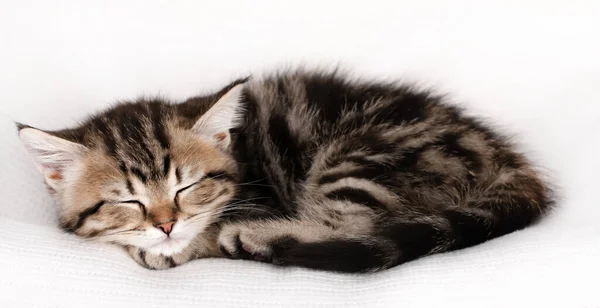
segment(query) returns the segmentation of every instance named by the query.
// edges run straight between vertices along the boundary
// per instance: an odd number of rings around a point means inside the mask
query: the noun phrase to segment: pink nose
[[[169,235],[171,232],[175,223],[175,221],[172,221],[168,222],[156,225],[155,226],[160,229],[166,234]]]

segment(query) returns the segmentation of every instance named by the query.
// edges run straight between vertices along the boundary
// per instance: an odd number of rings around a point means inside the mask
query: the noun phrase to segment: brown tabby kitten
[[[50,132],[19,124],[20,137],[45,177],[46,183],[60,203],[60,223],[63,228],[80,236],[122,245],[138,263],[153,269],[169,268],[197,258],[212,257],[242,258],[332,271],[359,272],[381,270],[429,254],[463,248],[521,229],[534,222],[550,209],[552,202],[549,191],[529,162],[503,137],[444,101],[442,97],[401,84],[355,81],[335,73],[293,71],[258,80],[238,80],[213,95],[192,98],[178,105],[155,99],[123,103],[92,117],[77,128]]]

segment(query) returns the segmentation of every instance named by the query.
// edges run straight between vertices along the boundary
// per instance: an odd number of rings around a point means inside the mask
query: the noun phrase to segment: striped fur
[[[149,268],[168,268],[195,258],[223,256],[342,272],[361,272],[385,269],[425,255],[468,247],[523,228],[533,223],[552,207],[551,192],[530,163],[503,137],[477,120],[466,116],[439,96],[401,84],[351,80],[339,73],[291,71],[256,80],[238,80],[213,95],[195,97],[179,104],[144,100],[121,105],[93,117],[78,128],[48,134],[85,147],[84,154],[65,155],[79,157],[71,168],[59,169],[60,183],[49,184],[61,200],[61,224],[81,236],[102,237],[110,230],[150,230],[157,215],[176,219],[175,227],[206,213],[212,218],[197,226],[190,224],[189,245],[171,254],[153,251],[131,239],[113,241],[126,247],[136,261]],[[199,137],[216,110],[229,110],[231,127],[227,134],[214,134],[214,140],[226,142],[222,148]],[[195,177],[207,177],[208,181],[198,185],[182,201],[167,192],[177,186],[180,190]],[[134,199],[125,205],[107,207],[106,191]],[[237,100],[226,108],[215,108],[220,98],[230,96],[235,89],[242,89]],[[137,197],[141,189],[147,195],[143,201]],[[94,223],[85,222],[94,216]]]

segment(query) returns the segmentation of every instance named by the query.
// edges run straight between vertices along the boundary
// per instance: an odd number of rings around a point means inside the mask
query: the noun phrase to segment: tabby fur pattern
[[[467,116],[442,96],[401,83],[354,80],[339,72],[305,71],[298,70],[277,73],[263,78],[237,80],[216,93],[191,98],[181,103],[171,103],[161,99],[145,99],[119,104],[108,110],[93,116],[76,128],[50,132],[19,124],[20,135],[58,201],[61,227],[77,235],[123,246],[139,264],[152,269],[170,268],[196,258],[226,257],[340,272],[369,272],[388,268],[426,255],[469,247],[523,228],[535,222],[551,209],[553,202],[550,190],[532,164],[504,137],[477,119]]]

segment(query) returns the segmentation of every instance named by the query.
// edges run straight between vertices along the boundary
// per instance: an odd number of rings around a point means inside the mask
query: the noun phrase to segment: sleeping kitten
[[[50,132],[19,124],[19,135],[60,204],[59,215],[62,228],[77,235],[123,246],[139,264],[152,269],[170,268],[196,258],[215,257],[240,258],[333,271],[350,272],[374,271],[389,268],[425,255],[468,247],[528,226],[549,210],[552,204],[549,190],[529,162],[499,134],[445,102],[443,98],[402,84],[354,81],[337,73],[292,71],[257,80],[238,80],[213,95],[195,97],[179,104],[144,99],[118,105],[89,119],[77,128]]]

